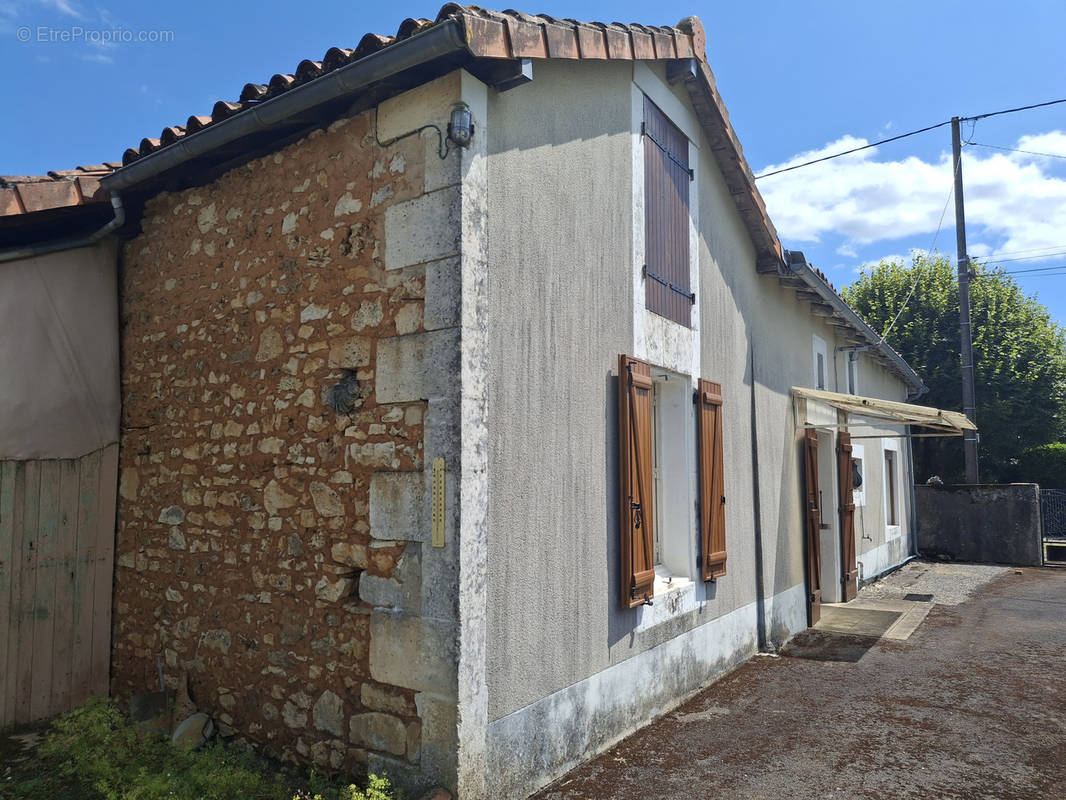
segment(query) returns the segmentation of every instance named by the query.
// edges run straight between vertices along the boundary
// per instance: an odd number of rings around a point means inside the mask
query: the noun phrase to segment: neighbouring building
[[[406,20],[395,37],[365,36],[355,50],[336,49],[179,125],[131,150],[100,182],[126,218],[117,235],[122,408],[110,690],[118,699],[154,688],[159,664],[171,686],[187,678],[192,700],[234,734],[280,757],[347,772],[369,767],[412,789],[440,783],[465,798],[524,797],[668,709],[759,650],[779,645],[817,619],[820,602],[836,602],[914,553],[910,425],[952,434],[969,424],[960,415],[908,404],[925,389],[918,377],[797,253],[783,248],[767,215],[705,59],[703,28],[695,17],[671,27],[586,23],[447,4],[434,21]]]

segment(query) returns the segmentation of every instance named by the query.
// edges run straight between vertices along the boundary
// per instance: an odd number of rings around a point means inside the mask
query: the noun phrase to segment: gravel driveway
[[[781,656],[757,656],[679,708],[537,794],[538,800],[689,798],[763,799],[768,798],[939,798],[1017,800],[1066,797],[1066,570],[1028,568],[1022,569],[914,562],[860,593],[858,606],[906,610],[907,601],[923,605],[916,622],[897,638],[839,633],[839,629],[805,631]],[[879,630],[884,631],[893,620],[890,614]]]

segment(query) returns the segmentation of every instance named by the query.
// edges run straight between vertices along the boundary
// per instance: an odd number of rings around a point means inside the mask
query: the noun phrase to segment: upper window
[[[858,395],[858,382],[857,378],[858,368],[858,353],[853,351],[848,353],[847,366],[847,373],[848,393],[854,395]]]
[[[820,337],[814,334],[813,339],[813,356],[814,360],[813,365],[814,371],[813,378],[815,388],[821,390],[828,390],[828,352],[826,342]]]
[[[693,173],[689,166],[688,139],[646,95],[642,131],[644,143],[645,229],[645,302],[647,309],[691,328],[691,313],[694,297],[691,289],[689,241],[690,225],[689,186]]]

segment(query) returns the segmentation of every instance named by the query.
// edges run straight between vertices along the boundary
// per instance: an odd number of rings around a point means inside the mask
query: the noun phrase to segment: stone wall
[[[364,767],[416,776],[400,782],[454,784],[457,615],[455,521],[450,514],[446,548],[429,548],[427,466],[434,455],[444,456],[453,471],[457,386],[443,377],[458,374],[458,154],[439,160],[432,130],[381,148],[376,142],[374,110],[337,122],[276,153],[235,168],[207,186],[155,197],[146,205],[141,234],[125,246],[122,275],[123,417],[112,690],[119,698],[156,688],[158,658],[172,687],[187,675],[192,700],[234,733],[280,757],[350,772]],[[379,122],[412,109],[402,98],[382,105]],[[446,99],[455,81],[429,90]]]
[[[961,561],[1040,566],[1042,562],[1042,542],[1039,488],[1036,484],[1012,484],[1008,485],[960,485],[940,487],[921,485],[915,487],[918,549],[923,556],[939,556]]]

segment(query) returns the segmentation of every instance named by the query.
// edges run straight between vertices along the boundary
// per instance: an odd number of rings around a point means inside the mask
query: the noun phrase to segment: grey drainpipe
[[[89,234],[84,236],[41,243],[0,251],[0,263],[83,247],[96,243],[108,234],[122,226],[126,219],[125,209],[121,198],[117,191],[111,191],[111,201],[114,213],[113,218],[101,228]]]
[[[383,49],[238,113],[145,156],[102,179],[101,184],[109,190],[123,190],[248,135],[267,130],[292,117],[430,61],[466,50],[464,29],[456,19],[449,19],[407,39],[387,46]]]

